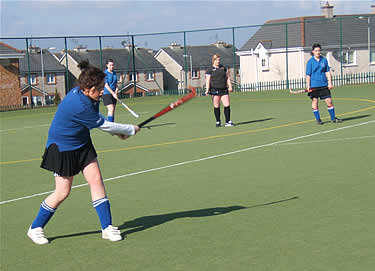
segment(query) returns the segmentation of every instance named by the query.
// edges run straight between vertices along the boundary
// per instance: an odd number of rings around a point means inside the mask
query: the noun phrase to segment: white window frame
[[[132,81],[138,82],[138,74],[136,71],[135,76],[135,80],[133,80],[133,77],[134,73],[133,72],[129,72],[129,81],[133,82]]]
[[[47,76],[47,84],[56,84],[56,75],[53,73],[48,73]],[[50,82],[51,77],[52,79]]]
[[[198,79],[199,77],[199,69],[194,69],[193,67],[192,71],[192,75],[191,73],[192,79]]]
[[[149,81],[154,81],[155,79],[155,77],[154,72],[150,71],[147,71],[146,74],[146,80]]]
[[[260,59],[261,67],[262,71],[269,71],[269,58],[266,54],[264,57],[263,55]],[[264,61],[264,66],[263,64]]]
[[[116,73],[117,79],[117,80],[120,84],[123,80],[124,76],[123,75],[125,74],[121,73]]]
[[[370,56],[370,64],[375,64],[375,49],[370,48],[370,54],[369,52]]]
[[[356,51],[354,50],[345,50],[347,51],[343,51],[343,65],[346,66],[353,66],[357,65],[356,62]],[[349,63],[349,59],[351,52],[353,55],[353,61]]]
[[[37,75],[35,74],[30,74],[30,79],[29,83],[32,85],[37,85]]]

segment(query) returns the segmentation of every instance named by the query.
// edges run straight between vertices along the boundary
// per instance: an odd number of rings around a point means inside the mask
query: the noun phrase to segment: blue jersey
[[[328,85],[328,81],[325,73],[329,71],[331,71],[330,70],[327,59],[321,56],[318,62],[314,57],[311,57],[306,66],[306,75],[309,75],[311,78],[310,84],[310,88],[319,87],[323,87]]]
[[[105,78],[105,83],[108,83],[109,87],[114,91],[116,90],[117,86],[117,76],[115,71],[111,72],[110,72],[107,70],[105,70],[106,77]],[[105,86],[103,95],[107,94],[111,94],[107,88]]]
[[[47,143],[46,146],[47,148],[54,143],[58,146],[60,152],[65,151],[69,151],[77,149],[89,142],[90,138],[90,130],[101,126],[104,122],[104,120],[99,113],[99,102],[94,102],[81,91],[79,87],[76,87],[69,92],[59,105],[49,130]]]

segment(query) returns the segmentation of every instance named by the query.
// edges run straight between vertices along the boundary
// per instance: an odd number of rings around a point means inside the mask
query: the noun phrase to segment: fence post
[[[133,72],[133,76],[134,92],[134,96],[132,97],[136,97],[136,77],[137,71],[136,73],[135,57],[135,48],[134,35],[131,36],[132,46],[132,58],[133,66],[132,64]]]
[[[341,59],[340,64],[341,74],[341,78],[343,78],[343,55],[342,44],[343,46],[342,41],[343,43],[342,38],[342,18],[339,18],[339,25],[340,41],[340,53]],[[341,85],[343,85],[343,81],[341,81]]]
[[[187,57],[183,57],[184,63],[184,72],[185,88],[187,91],[187,65],[186,58]],[[185,56],[187,55],[186,40],[186,31],[183,32],[184,36],[184,54]]]
[[[287,88],[289,88],[288,71],[288,25],[286,22],[285,26],[285,30],[286,46],[286,84]]]
[[[233,62],[233,71],[234,75],[233,73],[234,79],[234,88],[236,88],[236,74],[237,76],[236,71],[237,71],[236,66],[236,59],[235,55],[236,57],[235,50],[235,29],[236,28],[232,27],[232,40],[233,40],[232,44]]]
[[[68,52],[67,43],[67,39],[65,36],[64,40],[65,48],[65,53],[66,69],[65,68],[66,76],[66,92],[67,94],[70,90],[69,76],[68,61]]]
[[[99,46],[100,62],[100,69],[103,70],[103,66],[102,51],[102,41],[101,36],[98,37],[99,41]]]
[[[31,108],[33,108],[32,91],[31,79],[30,74],[30,62],[29,51],[28,38],[26,38],[26,51],[27,57],[28,73],[28,80],[30,92],[30,102]]]

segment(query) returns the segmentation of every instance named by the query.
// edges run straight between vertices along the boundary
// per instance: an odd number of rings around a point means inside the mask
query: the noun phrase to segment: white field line
[[[315,136],[329,133],[343,130],[369,124],[375,123],[375,120],[370,121],[352,125],[314,133],[282,140],[266,144],[250,147],[230,152],[214,155],[198,159],[187,161],[177,163],[155,168],[148,169],[140,171],[114,177],[103,180],[105,182],[112,181],[118,179],[156,171],[180,166],[217,158],[227,156],[261,148],[268,147],[280,144],[284,144],[293,141],[301,139]],[[43,192],[26,196],[8,200],[2,201],[1,200],[0,204],[1,205],[8,203],[22,200],[39,196],[49,194],[53,192],[53,190],[51,191]],[[77,188],[89,185],[85,182],[84,184],[76,185],[71,188]]]
[[[329,142],[338,141],[355,140],[361,139],[374,138],[375,136],[375,135],[371,135],[373,136],[363,136],[359,137],[341,138],[332,139],[322,140],[309,141],[299,142],[290,143],[278,144],[281,145],[296,145],[303,144],[320,143]]]
[[[51,124],[43,124],[41,125],[29,126],[18,128],[8,129],[0,130],[0,132],[14,131],[17,130],[27,129],[39,127],[49,126]]]

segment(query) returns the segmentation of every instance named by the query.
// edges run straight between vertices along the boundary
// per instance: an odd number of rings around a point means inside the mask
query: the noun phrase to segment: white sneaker
[[[234,123],[232,121],[228,121],[230,122],[225,123],[225,127],[229,127],[234,126]]]
[[[32,229],[31,230],[31,226],[30,225],[28,232],[27,231],[27,235],[35,244],[39,244],[40,245],[49,243],[48,239],[45,237],[43,228],[39,227]]]
[[[122,240],[122,238],[120,230],[118,230],[118,227],[114,227],[111,225],[109,225],[106,229],[102,230],[102,237],[103,239],[107,239],[111,241],[118,241]]]

